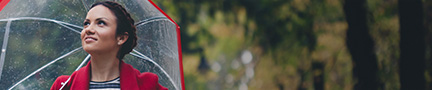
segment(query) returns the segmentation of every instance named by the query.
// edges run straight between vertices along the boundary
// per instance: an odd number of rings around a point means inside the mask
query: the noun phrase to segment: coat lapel
[[[138,71],[134,71],[133,67],[121,61],[120,64],[120,88],[123,90],[139,90],[137,79],[138,74],[140,74],[136,72]],[[86,66],[82,68],[73,75],[71,75],[71,81],[69,82],[73,82],[71,86],[71,89],[78,90],[87,90],[89,89],[90,75],[90,67],[91,63],[89,60],[89,62]]]

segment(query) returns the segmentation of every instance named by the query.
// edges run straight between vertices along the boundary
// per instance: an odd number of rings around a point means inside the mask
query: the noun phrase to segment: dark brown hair
[[[101,2],[98,2],[93,4],[90,9],[96,6],[101,5],[102,5],[108,8],[114,14],[117,19],[116,22],[117,20],[116,36],[121,35],[128,35],[128,39],[126,41],[120,48],[120,49],[117,54],[117,58],[120,60],[122,60],[124,56],[132,51],[132,50],[137,44],[136,28],[134,24],[134,20],[132,19],[130,15],[125,9],[125,8],[116,2],[110,1],[105,1]],[[127,34],[125,33],[126,31],[127,33]]]

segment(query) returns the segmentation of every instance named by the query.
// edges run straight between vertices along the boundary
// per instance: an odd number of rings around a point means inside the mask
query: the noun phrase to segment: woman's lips
[[[97,41],[97,39],[93,37],[85,37],[84,41],[87,43]]]

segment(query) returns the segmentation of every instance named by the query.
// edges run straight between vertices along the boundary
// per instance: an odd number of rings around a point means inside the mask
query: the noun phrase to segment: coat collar
[[[131,65],[127,64],[122,61],[120,61],[120,88],[123,90],[137,90],[139,89],[137,80],[137,76],[140,74],[139,71],[134,69]],[[89,89],[90,75],[91,70],[90,65],[91,65],[91,61],[89,61],[87,65],[79,70],[75,73],[71,75],[72,77],[71,83],[72,82],[73,82],[71,86],[72,87],[74,87],[74,89],[81,90],[87,90]]]

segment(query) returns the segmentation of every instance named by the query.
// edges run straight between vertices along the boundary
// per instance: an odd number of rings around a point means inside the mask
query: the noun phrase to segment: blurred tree
[[[314,62],[312,65],[312,70],[313,68],[312,72],[314,73],[314,78],[313,76],[314,80],[314,89],[317,90],[324,90],[324,77],[323,73],[324,65],[322,63],[318,62]]]
[[[357,83],[354,88],[356,90],[378,90],[377,71],[377,63],[376,56],[374,52],[374,42],[369,34],[367,22],[366,10],[365,4],[366,0],[345,0],[344,10],[346,18],[347,24],[348,22],[347,38],[346,40],[347,46],[354,62],[353,72],[355,77],[357,78]]]
[[[425,73],[424,75],[425,69],[425,32],[423,24],[423,9],[422,0],[399,0],[399,4],[400,26],[400,51],[401,49],[400,58],[400,63],[399,61],[400,68],[400,81],[402,90],[425,90]]]

